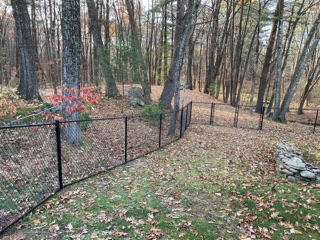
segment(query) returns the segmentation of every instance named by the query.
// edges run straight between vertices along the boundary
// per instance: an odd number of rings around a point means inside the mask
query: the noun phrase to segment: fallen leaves
[[[35,220],[33,220],[33,224],[38,225],[42,222],[38,219]]]
[[[153,227],[152,227],[148,233],[147,234],[147,239],[157,239],[161,236],[164,235],[162,231],[161,230],[161,229]]]
[[[291,236],[305,237],[304,229],[315,232],[319,231],[319,221],[315,212],[319,194],[312,190],[319,191],[320,185],[298,187],[299,191],[289,183],[280,181],[274,174],[275,164],[272,157],[274,143],[283,136],[302,144],[311,145],[318,140],[316,136],[303,135],[287,131],[288,126],[265,122],[272,125],[267,131],[260,131],[222,126],[211,126],[191,125],[186,137],[163,149],[140,159],[138,164],[110,171],[105,176],[87,180],[86,185],[75,185],[60,193],[58,197],[45,203],[44,208],[36,212],[31,218],[29,229],[46,229],[50,236],[59,233],[72,234],[76,240],[81,234],[94,239],[130,238],[151,239],[191,239],[195,238],[216,239],[210,235],[210,231],[221,239],[287,239]],[[113,129],[105,135],[111,138],[100,140],[104,147],[96,149],[98,158],[104,152],[124,154],[121,150],[123,139],[116,137],[111,139],[114,129],[123,127],[123,123],[111,122],[107,125]],[[215,122],[225,122],[234,113],[229,105],[216,110]],[[206,119],[208,110],[194,106],[194,122]],[[82,219],[81,227],[72,221],[66,222],[64,217],[68,214]],[[56,221],[47,222],[39,216],[44,213],[50,215]],[[88,161],[94,157],[91,153],[80,158],[79,163]],[[97,125],[93,133],[97,134],[104,125]],[[140,152],[144,145],[143,139],[139,139]],[[201,226],[196,226],[195,221],[204,221]],[[247,124],[255,124],[255,119],[251,118]],[[99,107],[100,112],[108,112],[106,108]],[[306,132],[306,128],[301,128],[302,133]],[[131,151],[132,156],[139,152]],[[154,136],[155,128],[150,131]],[[115,109],[109,114],[115,114]],[[136,137],[132,132],[131,138]]]

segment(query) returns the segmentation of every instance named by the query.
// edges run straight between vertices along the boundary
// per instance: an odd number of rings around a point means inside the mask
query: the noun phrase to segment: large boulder
[[[130,99],[130,107],[131,109],[135,108],[138,104],[140,106],[144,106],[145,104],[143,100],[143,92],[142,88],[138,87],[131,87],[128,92],[128,96]]]

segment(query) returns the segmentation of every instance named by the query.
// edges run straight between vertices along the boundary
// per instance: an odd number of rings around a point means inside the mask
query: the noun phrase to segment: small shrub
[[[92,87],[88,88],[81,88],[80,90],[74,89],[69,89],[69,95],[65,96],[61,94],[55,94],[50,97],[50,104],[51,108],[56,106],[58,110],[51,111],[47,111],[43,113],[42,117],[53,122],[53,121],[58,120],[64,120],[58,112],[60,113],[62,108],[62,104],[63,102],[67,103],[66,112],[67,115],[71,115],[74,112],[80,112],[80,120],[91,120],[91,111],[94,105],[99,105],[101,98],[101,94],[97,92],[102,90],[99,88]],[[85,121],[81,123],[81,128],[86,129],[91,121]],[[63,90],[68,91],[68,89],[66,88]]]
[[[165,108],[163,104],[160,102],[157,104],[151,105],[147,105],[142,109],[140,113],[141,113],[140,120],[147,122],[150,122],[155,124],[159,124],[160,118],[160,114],[165,112]]]
[[[80,120],[84,120],[85,121],[81,121],[80,124],[81,130],[87,130],[88,127],[91,122],[90,120],[92,120],[91,115],[90,117],[90,112],[81,112],[80,115]]]
[[[214,94],[215,94],[217,90],[217,86],[216,83],[211,83],[208,89],[210,96],[214,96]]]

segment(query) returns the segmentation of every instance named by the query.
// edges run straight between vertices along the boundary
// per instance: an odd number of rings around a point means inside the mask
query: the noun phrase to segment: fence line
[[[178,111],[175,134],[171,136],[166,135],[174,112],[155,114],[119,117],[113,118],[103,118],[88,120],[66,121],[56,121],[52,123],[21,125],[0,126],[0,235],[6,230],[57,192],[70,185],[127,163],[135,159],[160,148],[182,137],[191,122],[191,102]],[[81,126],[82,142],[81,146],[75,146],[67,141],[62,132],[73,124]]]
[[[35,124],[0,127],[0,235],[11,226],[63,188],[70,185],[127,163],[135,159],[160,148],[178,139],[182,138],[191,123],[212,125],[222,123],[234,127],[239,127],[239,121],[248,114],[242,114],[242,109],[248,112],[246,106],[237,105],[233,109],[230,105],[210,102],[190,102],[177,113],[178,117],[174,136],[165,134],[170,130],[171,119],[176,112],[169,112],[152,115],[142,115],[111,118],[102,118],[89,120],[67,121],[57,121],[53,123]],[[63,130],[70,124],[77,124],[84,130],[81,130],[82,146],[77,146],[69,143],[63,136]],[[262,107],[261,113],[252,113],[258,116],[254,129],[263,130],[266,107]],[[317,126],[319,110],[311,109],[309,111],[316,112],[315,118],[309,121],[314,134]],[[224,112],[229,112],[227,116],[222,116],[221,107],[225,107]],[[196,110],[203,112],[197,116]],[[234,116],[230,122],[230,114]]]
[[[210,108],[210,112],[208,112],[208,116],[209,122],[204,121],[201,123],[212,125],[216,122],[217,112],[219,112],[219,107],[228,107],[229,114],[233,114],[233,122],[229,122],[229,127],[238,127],[239,119],[240,115],[243,116],[246,114],[240,114],[241,110],[247,111],[250,109],[256,109],[256,106],[240,105],[231,106],[230,104],[209,102],[192,102],[193,105],[201,106],[201,105],[205,106],[202,108]],[[315,109],[307,108],[309,109],[303,109],[304,114],[297,114],[298,108],[288,108],[287,111],[286,118],[287,122],[295,122],[300,123],[306,125],[313,125],[312,133],[315,133],[316,127],[319,126],[318,120],[319,110]],[[267,106],[260,106],[261,111],[258,114],[254,111],[249,113],[259,116],[259,120],[256,126],[253,127],[254,129],[263,130],[264,120],[266,117],[271,118],[275,109],[279,108],[270,108],[269,110]],[[224,123],[228,122],[225,119]]]

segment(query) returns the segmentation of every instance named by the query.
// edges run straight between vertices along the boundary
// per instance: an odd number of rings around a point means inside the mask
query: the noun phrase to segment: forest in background
[[[79,47],[80,65],[79,86],[106,86],[105,96],[112,97],[120,95],[115,84],[141,84],[146,98],[150,95],[151,85],[165,85],[160,99],[169,105],[175,96],[175,103],[179,102],[179,85],[186,84],[191,89],[206,93],[233,105],[244,103],[255,107],[258,113],[267,101],[270,107],[274,107],[274,119],[284,121],[286,113],[298,86],[301,88],[298,98],[299,113],[303,113],[303,107],[311,98],[311,93],[320,78],[319,60],[320,18],[319,0],[286,1],[282,0],[233,0],[229,1],[217,0],[208,1],[200,0],[157,1],[107,0],[64,1],[67,2],[78,2],[80,6],[80,40]],[[1,1],[0,32],[0,85],[18,87],[19,94],[25,98],[39,98],[39,94],[26,94],[30,89],[51,88],[55,91],[65,85],[63,70],[63,35],[62,30],[63,13],[62,1],[52,0],[18,0],[14,1]],[[34,77],[21,63],[27,54],[32,55],[35,71]],[[30,39],[21,37],[20,32],[29,32]],[[180,104],[175,104],[173,109],[178,109]],[[71,39],[71,45],[76,43]],[[24,79],[30,77],[30,81]]]

